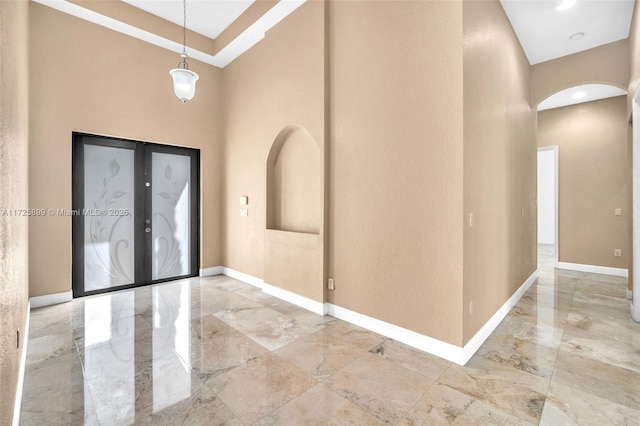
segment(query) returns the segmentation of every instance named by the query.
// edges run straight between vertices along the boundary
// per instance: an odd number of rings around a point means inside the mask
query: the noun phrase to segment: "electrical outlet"
[[[617,216],[621,216],[622,214],[622,209],[620,208],[616,208],[614,211],[614,215]]]
[[[240,199],[240,204],[243,205],[248,205],[248,196],[241,196]]]
[[[473,213],[470,213],[469,216],[469,227],[473,227],[474,220]]]
[[[241,217],[248,217],[248,209],[241,209],[240,214]]]
[[[621,257],[622,255],[622,250],[620,249],[614,249],[614,256],[617,257]]]
[[[328,278],[328,283],[327,285],[329,290],[335,290],[335,282],[333,278]]]

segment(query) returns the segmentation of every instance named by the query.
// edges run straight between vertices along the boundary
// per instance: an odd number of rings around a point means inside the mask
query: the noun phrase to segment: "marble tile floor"
[[[337,319],[318,316],[265,294],[255,288],[224,276],[191,279],[82,299],[32,311],[21,417],[22,425],[121,425],[140,424],[177,425],[305,425],[309,424],[404,425],[454,424],[465,425],[640,425],[640,326],[630,319],[624,281],[618,277],[553,270],[548,247],[541,247],[539,264],[542,269],[539,278],[464,368]]]

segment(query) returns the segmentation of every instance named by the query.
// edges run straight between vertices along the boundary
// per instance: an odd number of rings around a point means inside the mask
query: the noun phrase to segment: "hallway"
[[[640,424],[640,325],[631,321],[623,278],[551,269],[549,248],[541,247],[539,258],[539,278],[464,368],[336,319],[318,316],[265,294],[258,289],[224,276],[191,279],[81,299],[32,311],[21,418],[21,424],[147,424],[348,424],[548,424]]]

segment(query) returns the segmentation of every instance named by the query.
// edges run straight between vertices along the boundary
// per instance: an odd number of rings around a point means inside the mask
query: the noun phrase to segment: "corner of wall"
[[[463,326],[463,345],[472,344],[513,297],[536,269],[536,215],[535,204],[536,168],[535,116],[531,107],[531,67],[500,3],[464,1],[464,210],[462,224],[464,229]]]
[[[2,320],[0,338],[0,363],[2,370],[0,377],[0,387],[2,394],[0,401],[0,424],[17,424],[20,412],[21,380],[23,373],[29,314],[28,295],[29,290],[28,259],[28,217],[13,212],[29,208],[28,191],[29,113],[29,1],[0,1],[0,49],[2,56],[0,63],[0,127],[0,185],[3,189],[0,193],[0,234],[3,240],[0,256],[0,316]]]

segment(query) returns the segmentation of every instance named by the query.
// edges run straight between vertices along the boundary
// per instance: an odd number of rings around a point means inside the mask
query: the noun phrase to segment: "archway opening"
[[[630,261],[628,241],[630,237],[629,220],[629,197],[628,126],[626,116],[626,91],[616,86],[608,84],[583,84],[561,90],[549,96],[537,105],[537,141],[539,150],[546,150],[543,155],[550,156],[552,166],[546,168],[553,176],[549,180],[539,175],[538,182],[546,182],[556,188],[538,188],[538,230],[555,229],[555,236],[551,239],[552,245],[539,246],[540,253],[546,252],[547,257],[539,256],[539,261],[552,263],[553,267],[618,276],[621,282],[626,280]],[[555,191],[554,214],[539,211],[547,204],[540,198],[542,194]],[[556,220],[550,225],[540,221]],[[553,165],[554,160],[557,164],[554,172]]]

